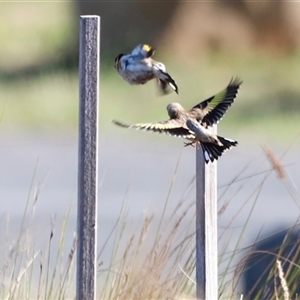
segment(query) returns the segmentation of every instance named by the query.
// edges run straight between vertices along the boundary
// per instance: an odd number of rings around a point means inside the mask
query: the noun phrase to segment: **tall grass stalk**
[[[21,267],[23,256],[24,249],[21,241],[24,239],[26,228],[26,218],[28,218],[28,212],[31,195],[34,186],[34,182],[38,165],[38,161],[37,161],[34,172],[29,192],[25,206],[25,210],[22,218],[21,223],[19,234],[15,245],[11,246],[13,247],[10,254],[8,258],[7,256],[8,261],[12,259],[13,260],[10,278],[9,283],[10,281],[10,287],[8,293],[5,298],[8,299],[14,299],[16,291],[16,286],[20,284],[21,279],[27,269],[27,268],[23,269]],[[21,271],[16,276],[17,268]],[[30,218],[32,217],[34,210],[32,210]],[[32,260],[28,266],[28,267],[32,264]],[[35,205],[36,201],[37,197],[35,197]],[[21,257],[20,255],[21,252]]]
[[[299,242],[291,234],[294,232],[298,232],[296,230],[299,225],[300,218],[298,218],[292,227],[287,229],[287,233],[279,248],[280,249],[273,249],[277,252],[257,250],[253,250],[255,246],[265,240],[259,240],[257,234],[257,241],[250,246],[251,250],[239,263],[236,268],[232,283],[233,287],[232,291],[236,290],[237,284],[243,271],[245,271],[245,265],[251,258],[251,256],[260,254],[262,260],[266,255],[270,256],[274,256],[273,264],[265,268],[264,273],[260,274],[257,274],[257,282],[253,289],[259,287],[261,288],[256,292],[255,297],[252,293],[251,299],[266,299],[263,292],[267,289],[270,294],[270,282],[274,283],[273,295],[268,294],[268,299],[272,300],[279,299],[291,299],[289,295],[295,295],[297,289],[299,292],[300,266],[299,268],[300,258],[300,247]],[[272,171],[276,173],[286,189],[298,207],[298,204],[300,199],[296,189],[292,190],[291,187],[293,183],[285,168],[282,163],[282,159],[286,155],[287,151],[284,154],[279,160],[272,150],[268,147],[264,145],[263,149],[272,167]],[[269,170],[262,181],[265,181],[271,172]],[[255,263],[259,262],[259,256],[255,256]],[[281,262],[283,262],[285,266],[285,271],[283,271]],[[265,278],[262,285],[261,278]],[[289,250],[288,254],[286,250],[287,246]],[[279,276],[280,281],[275,280]]]
[[[113,250],[112,258],[107,269],[101,269],[102,265],[99,269],[99,279],[105,277],[104,284],[100,284],[99,290],[102,291],[99,299],[165,299],[170,296],[173,299],[178,299],[186,293],[186,296],[191,295],[191,291],[195,286],[186,274],[192,274],[194,270],[194,238],[194,216],[187,220],[190,209],[194,206],[194,202],[187,201],[186,194],[180,199],[169,218],[166,215],[166,207],[169,200],[176,173],[179,164],[178,160],[176,167],[164,205],[164,209],[159,214],[157,224],[154,220],[154,215],[148,211],[143,217],[142,222],[135,228],[128,219],[128,212],[124,204],[120,214],[126,217],[119,216],[118,221],[118,225],[113,227],[117,232],[115,239],[113,248],[119,251]],[[194,177],[187,188],[188,194],[190,190],[194,181]],[[178,214],[178,210],[183,210],[183,212]],[[109,236],[113,236],[110,232]]]
[[[74,237],[73,243],[68,258],[67,262],[65,265],[64,246],[67,223],[71,207],[69,209],[63,220],[60,240],[60,244],[58,248],[54,268],[51,259],[51,255],[53,251],[50,246],[55,235],[55,221],[52,217],[48,242],[45,253],[40,249],[37,248],[37,244],[32,232],[40,194],[42,185],[38,185],[35,190],[35,178],[38,167],[38,162],[37,162],[31,184],[21,221],[21,225],[15,242],[9,238],[9,224],[6,232],[8,250],[4,256],[4,261],[0,269],[0,274],[1,282],[0,291],[1,299],[11,300],[16,299],[69,299],[70,295],[75,293],[69,289],[73,283],[74,263],[74,254],[76,246],[76,237]],[[56,278],[56,273],[60,270],[60,278]],[[9,218],[7,218],[7,223],[9,223]]]
[[[240,244],[241,243],[255,207],[264,184],[271,173],[271,169],[269,172],[261,172],[258,170],[254,171],[255,176],[265,173],[264,177],[262,180],[249,196],[245,196],[246,199],[239,209],[228,224],[228,229],[230,226],[245,206],[253,197],[254,199],[251,206],[244,223],[240,234],[239,235],[236,243],[233,250],[227,253],[226,248],[222,250],[219,256],[219,263],[226,261],[226,265],[225,269],[221,274],[220,278],[219,291],[220,296],[225,293],[228,289],[228,285],[229,283],[233,284],[235,281],[227,282],[228,276],[233,270],[233,261],[235,257],[241,250]],[[248,164],[231,182],[226,189],[228,192],[229,187],[236,182],[239,182],[243,174],[247,170]],[[243,178],[243,182],[232,198],[238,195],[246,185],[253,175]],[[227,208],[231,200],[227,200],[224,205],[220,208],[219,213],[219,218]],[[236,288],[236,285],[232,287],[233,292]],[[225,191],[222,195],[222,198],[226,193]],[[219,240],[222,238],[220,235]],[[229,243],[225,244],[229,246]]]
[[[162,210],[154,213],[149,209],[144,213],[138,223],[130,219],[130,187],[126,193],[119,214],[106,240],[100,247],[98,254],[97,283],[98,299],[194,299],[196,290],[195,279],[195,176],[191,179],[182,195],[172,195],[173,188],[176,183],[176,176],[180,162],[180,157],[176,165]],[[36,212],[41,187],[33,194],[35,178],[34,174],[32,181],[16,243],[10,243],[0,270],[0,277],[2,284],[0,288],[1,299],[57,299],[61,300],[74,299],[75,292],[74,281],[75,264],[74,257],[77,241],[75,234],[70,245],[66,245],[66,238],[70,212],[70,207],[66,212],[61,224],[61,230],[57,234],[55,230],[57,223],[55,216],[51,216],[45,250],[39,249],[29,226],[33,222]],[[256,176],[264,174],[263,178],[250,195],[243,195],[244,202],[229,222],[227,229],[232,225],[234,220],[247,203],[253,199],[243,225],[242,229],[232,250],[227,249],[229,242],[219,253],[219,264],[225,264],[225,268],[219,275],[219,283],[220,299],[242,299],[243,295],[237,295],[237,283],[243,271],[245,258],[236,267],[235,256],[245,250],[241,245],[244,236],[254,209],[267,179],[273,171],[278,172],[280,166],[270,152],[266,155],[273,161],[272,170],[257,170],[249,176],[244,176],[248,165],[224,187],[225,191],[221,194],[220,199],[223,203],[219,210],[219,217],[230,208],[231,201],[243,192],[250,179]],[[294,268],[290,267],[284,274],[286,285],[291,293],[295,288],[292,284],[299,278]],[[226,198],[231,187],[237,183],[242,184],[232,196]],[[293,266],[297,265],[297,257],[300,252],[300,246],[290,260],[295,260]],[[108,260],[104,254],[112,242],[112,246]],[[167,208],[170,201],[176,204],[172,210]],[[226,230],[219,238],[219,242],[224,241]],[[268,280],[274,280],[274,273],[270,273]],[[283,259],[279,252],[277,257],[282,263]],[[288,190],[290,185],[284,184]],[[65,248],[69,249],[65,256]],[[57,247],[54,240],[58,240]],[[287,174],[284,179],[288,181]]]

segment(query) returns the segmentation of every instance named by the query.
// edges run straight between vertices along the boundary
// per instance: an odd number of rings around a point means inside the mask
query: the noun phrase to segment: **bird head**
[[[140,57],[147,58],[151,57],[154,53],[155,52],[155,48],[147,44],[141,44],[137,46],[133,49],[133,50],[131,54],[134,55],[136,55]]]
[[[147,44],[143,44],[142,47],[142,49],[146,55],[146,57],[149,57],[153,55],[155,51],[155,48]]]
[[[184,111],[184,108],[178,103],[170,103],[167,107],[168,114],[171,119],[175,119],[179,117],[182,111]]]

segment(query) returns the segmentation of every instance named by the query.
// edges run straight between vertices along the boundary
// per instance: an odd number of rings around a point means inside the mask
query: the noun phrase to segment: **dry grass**
[[[278,175],[278,177],[282,180],[286,179],[286,173],[284,168],[282,164],[279,159],[278,159],[274,153],[269,147],[265,146],[262,147],[266,155],[272,166],[274,170]]]
[[[175,183],[176,171],[171,181],[169,193],[165,201],[164,209],[160,213],[153,215],[150,210],[144,214],[139,224],[133,224],[128,217],[129,195],[125,197],[119,216],[106,241],[101,247],[98,254],[97,283],[97,299],[193,299],[195,294],[195,234],[194,177],[190,182],[182,196],[177,199],[178,203],[170,214],[168,210],[169,201],[175,201],[171,196],[171,191]],[[6,254],[0,270],[0,299],[9,299],[74,299],[75,295],[74,257],[76,246],[76,236],[73,237],[71,244],[65,245],[66,235],[69,217],[67,212],[61,226],[60,234],[55,234],[56,221],[52,217],[48,235],[47,244],[44,251],[37,247],[30,226],[36,214],[36,207],[39,197],[39,188],[35,193],[33,183],[19,231],[18,237],[15,242],[8,241],[6,247]],[[267,178],[274,172],[282,174],[285,167],[269,148],[266,155],[272,163],[272,169],[264,171],[262,179],[251,195],[244,195],[245,202],[236,213],[236,217],[246,204],[252,202],[242,230],[233,250],[226,248],[229,244],[225,240],[225,248],[221,250],[219,256],[219,264],[222,268],[219,279],[219,291],[220,299],[243,299],[243,295],[237,293],[237,282],[242,274],[247,256],[236,266],[235,257],[243,251],[241,243],[253,211]],[[245,166],[224,188],[219,197],[219,219],[230,208],[231,202],[239,193],[243,194],[243,190],[251,178],[262,174],[259,170],[248,176],[244,175],[249,166]],[[280,288],[284,290],[286,299],[291,283],[289,279],[295,270],[290,269],[284,273],[278,264]],[[105,261],[103,252],[112,238],[113,242],[110,261]],[[241,185],[233,196],[228,196],[230,188],[237,183]],[[220,242],[227,239],[226,230],[220,236]],[[290,178],[286,176],[283,182],[285,187]],[[54,247],[53,239],[58,239],[58,246]],[[276,257],[282,262],[282,256]],[[273,275],[268,280],[275,280]]]
[[[266,240],[260,240],[259,237],[260,233],[258,233],[256,241],[248,247],[247,252],[237,265],[234,272],[233,281],[231,282],[233,292],[237,290],[237,284],[240,280],[243,273],[247,271],[246,266],[247,264],[249,268],[249,261],[255,264],[265,257],[274,257],[273,264],[266,268],[263,273],[257,274],[257,286],[252,286],[255,288],[260,287],[255,296],[252,295],[251,299],[262,299],[265,290],[269,290],[270,283],[272,282],[274,287],[273,294],[267,299],[299,299],[295,296],[295,292],[299,284],[299,277],[300,269],[298,264],[300,251],[299,242],[295,237],[287,233],[277,252],[258,250],[253,248]],[[279,159],[275,154],[273,150],[267,146],[263,146],[266,157],[271,164],[272,169],[266,172],[264,179],[261,183],[261,187],[269,176],[274,172],[277,174],[280,181],[291,196],[295,203],[299,206],[299,202],[300,196],[282,161],[288,151],[286,151]],[[291,233],[299,223],[299,218],[292,227],[287,230]],[[293,248],[287,253],[286,247],[291,247],[292,242]],[[285,267],[285,271],[283,270],[281,262],[284,261]],[[290,294],[292,294],[294,298],[290,298]],[[230,299],[236,299],[233,295]],[[259,193],[261,189],[260,188],[256,191]],[[262,285],[261,278],[264,280]],[[291,145],[287,148],[289,149]]]
[[[126,205],[123,206],[121,213],[117,222],[114,246],[111,260],[107,269],[102,269],[102,261],[100,264],[98,275],[102,283],[98,284],[99,294],[99,299],[189,299],[195,292],[195,284],[191,278],[194,278],[195,264],[195,235],[194,230],[195,217],[190,218],[194,205],[187,196],[191,190],[194,180],[191,181],[185,196],[182,197],[168,219],[165,215],[169,200],[173,182],[172,180],[170,191],[165,203],[165,207],[160,214],[155,216],[150,213],[146,213],[143,218],[141,224],[138,228],[132,229],[129,220],[123,217],[127,215]],[[98,258],[101,259],[101,251]]]
[[[7,231],[5,234],[6,238],[2,240],[2,244],[6,249],[3,262],[0,268],[0,276],[1,280],[0,293],[0,298],[9,300],[16,299],[66,299],[71,289],[74,277],[74,255],[76,247],[76,237],[74,236],[73,241],[69,249],[66,249],[65,241],[70,208],[66,212],[62,224],[59,224],[61,228],[60,235],[55,234],[55,229],[58,224],[55,222],[55,218],[51,217],[51,224],[48,232],[44,230],[44,236],[48,236],[48,241],[46,246],[41,251],[36,244],[33,227],[34,220],[36,216],[37,204],[39,199],[40,187],[35,188],[33,178],[32,183],[21,222],[19,232],[16,239],[12,238],[9,229],[9,216],[6,216],[6,220],[2,219],[6,224]],[[57,250],[52,247],[53,239],[59,239]],[[54,269],[52,266],[54,261]]]
[[[283,294],[284,300],[289,300],[289,292],[286,280],[284,276],[284,272],[282,267],[281,262],[280,260],[276,260],[278,271],[278,275],[280,279],[281,286],[284,292],[284,296]],[[277,299],[279,299],[278,296],[277,290],[275,289],[276,300]]]

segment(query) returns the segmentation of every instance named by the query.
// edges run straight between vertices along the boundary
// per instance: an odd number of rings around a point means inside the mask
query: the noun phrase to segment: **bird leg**
[[[195,147],[196,147],[196,144],[200,141],[194,140],[196,141],[188,142],[184,142],[184,147],[190,146]]]

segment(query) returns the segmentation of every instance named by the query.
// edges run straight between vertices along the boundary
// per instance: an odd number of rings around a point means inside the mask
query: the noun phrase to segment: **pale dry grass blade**
[[[283,268],[282,267],[281,262],[278,258],[276,261],[278,270],[278,275],[280,279],[281,285],[282,288],[284,292],[283,297],[284,295],[284,300],[288,300],[290,299],[289,296],[289,292],[286,280],[284,276]]]
[[[266,145],[262,147],[268,159],[272,165],[273,166],[273,170],[276,172],[278,176],[281,180],[285,180],[286,178],[286,172],[283,166],[272,150],[267,146]]]
[[[113,262],[111,262],[103,289],[102,295],[99,299],[165,299],[168,297],[171,299],[181,299],[187,296],[184,291],[190,291],[191,281],[186,277],[178,266],[179,263],[187,274],[193,274],[195,265],[194,261],[195,257],[192,254],[194,250],[194,217],[187,222],[188,213],[194,205],[194,201],[187,203],[183,196],[178,203],[169,219],[165,219],[165,209],[161,212],[159,217],[158,226],[154,221],[153,215],[149,212],[145,215],[142,223],[134,234],[128,235],[118,235],[121,239],[116,238],[120,244],[125,242],[126,246],[123,250],[123,254],[114,251],[113,256]],[[127,228],[130,224],[124,223],[122,226],[121,234],[127,232]],[[187,194],[194,182],[194,177],[187,189]],[[166,201],[168,203],[170,196],[171,190],[170,188]],[[155,227],[155,235],[151,237],[151,232]],[[117,219],[122,220],[121,216]]]
[[[284,167],[281,162],[286,154],[287,152],[291,147],[295,141],[289,145],[289,146],[283,155],[282,155],[280,159],[276,156],[274,152],[267,146],[262,146],[263,149],[274,170],[277,174],[279,178],[282,182],[291,196],[295,203],[299,209],[300,211],[300,194],[292,179],[291,178]]]
[[[69,252],[67,264],[64,271],[62,279],[62,283],[60,287],[59,288],[59,294],[57,298],[58,300],[63,299],[68,299],[68,295],[71,294],[72,279],[74,278],[74,274],[75,268],[74,269],[75,259],[75,255],[77,244],[77,236],[75,232],[74,234],[73,243]]]
[[[266,173],[264,177],[260,184],[258,185],[257,189],[253,191],[253,193],[247,198],[249,199],[244,202],[248,202],[253,196],[254,200],[250,208],[249,214],[248,215],[246,219],[241,232],[238,238],[238,240],[234,247],[234,249],[228,261],[227,266],[224,271],[224,272],[221,277],[220,285],[218,286],[222,287],[220,290],[220,294],[221,296],[224,292],[227,285],[226,283],[225,285],[225,279],[227,275],[228,274],[233,261],[234,257],[239,251],[239,247],[243,237],[246,229],[251,217],[255,207],[258,200],[263,187],[270,173]]]
[[[16,295],[15,295],[18,291],[19,286],[22,279],[26,274],[26,273],[29,268],[33,263],[37,256],[38,256],[39,252],[36,252],[32,258],[28,261],[25,267],[20,270],[18,275],[11,290],[9,296],[8,294],[7,299],[16,299]]]

